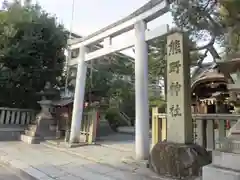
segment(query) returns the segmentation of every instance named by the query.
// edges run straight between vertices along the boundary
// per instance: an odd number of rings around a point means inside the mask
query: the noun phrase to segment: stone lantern
[[[53,118],[51,113],[52,109],[52,101],[56,96],[59,93],[52,87],[50,82],[46,82],[46,83],[43,90],[37,93],[39,95],[43,98],[39,101],[38,102],[41,108],[41,110],[39,114],[37,115],[36,119],[37,121],[44,120],[52,120]]]
[[[57,129],[56,124],[52,115],[52,101],[56,96],[59,93],[54,89],[53,89],[50,82],[46,82],[45,86],[43,90],[37,93],[39,95],[43,98],[38,102],[41,107],[41,110],[36,116],[35,122],[33,124],[29,125],[24,134],[21,135],[21,140],[30,144],[40,143],[39,142],[39,141],[49,139],[55,139],[56,137],[56,133]]]

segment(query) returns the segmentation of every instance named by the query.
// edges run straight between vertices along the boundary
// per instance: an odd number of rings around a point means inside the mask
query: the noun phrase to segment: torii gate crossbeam
[[[162,26],[151,31],[146,31],[147,23],[164,14],[169,11],[169,5],[166,0],[152,0],[130,15],[123,19],[114,23],[109,26],[86,37],[78,40],[69,41],[70,49],[80,48],[80,55],[75,59],[78,64],[76,82],[72,120],[70,139],[70,143],[75,143],[80,141],[80,132],[83,110],[86,73],[87,68],[86,61],[92,60],[114,52],[120,51],[133,46],[135,47],[135,103],[136,107],[135,126],[135,150],[137,159],[148,159],[150,147],[149,134],[149,117],[148,94],[148,52],[147,41],[167,34],[169,30],[168,25]],[[134,29],[134,36],[124,43],[116,45],[112,44],[112,38],[129,31]],[[92,52],[87,53],[87,46],[102,41],[103,41],[103,48]]]

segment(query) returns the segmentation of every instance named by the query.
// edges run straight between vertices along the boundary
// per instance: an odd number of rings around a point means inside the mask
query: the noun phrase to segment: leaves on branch
[[[43,11],[39,5],[32,5],[28,3],[23,6],[17,1],[13,3],[9,3],[5,0],[4,5],[4,11],[0,11],[0,60],[1,66],[7,68],[10,75],[8,78],[1,82],[0,90],[7,93],[1,93],[0,97],[2,106],[10,106],[20,108],[33,108],[36,104],[37,99],[36,92],[42,90],[46,81],[50,81],[54,85],[58,84],[57,77],[61,76],[63,65],[65,60],[63,50],[66,45],[67,36],[63,26],[57,23],[56,18]]]

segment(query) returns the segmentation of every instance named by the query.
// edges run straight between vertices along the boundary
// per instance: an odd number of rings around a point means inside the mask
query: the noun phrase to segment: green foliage
[[[132,88],[133,85],[123,78],[125,77],[129,77],[129,78],[134,75],[134,73],[133,64],[129,61],[128,57],[121,54],[117,54],[119,55],[110,55],[112,56],[108,58],[112,60],[108,63],[101,63],[101,61],[98,61],[91,66],[90,65],[88,70],[86,84],[86,94],[89,94],[91,92],[95,92],[95,95],[103,97],[116,98],[114,97],[124,96],[128,90]]]
[[[205,36],[210,34],[208,33],[214,33],[214,35],[218,36],[222,34],[222,28],[220,22],[219,24],[220,19],[219,15],[217,11],[219,5],[217,1],[213,0],[191,0],[187,1],[175,1],[173,4],[172,8],[172,12],[176,25],[190,32],[192,38],[197,39],[206,40],[207,36]]]
[[[150,105],[149,103],[150,108],[153,107],[157,107],[162,108],[166,107],[166,102],[161,96],[159,97],[150,97],[149,99]]]
[[[167,42],[166,41],[166,37],[162,38],[158,38],[152,41],[151,42],[148,47],[149,57],[148,63],[149,73],[149,79],[150,83],[154,83],[159,77],[165,77],[166,63],[166,46]]]
[[[220,1],[221,5],[220,11],[221,17],[221,22],[228,32],[228,34],[231,34],[227,39],[225,38],[222,44],[226,49],[226,53],[229,54],[238,52],[239,54],[240,48],[240,1],[236,0],[222,0]]]
[[[36,92],[42,90],[46,81],[50,81],[53,85],[53,86],[58,85],[58,77],[61,76],[64,62],[64,56],[63,51],[66,45],[67,35],[62,25],[57,23],[56,18],[42,10],[40,6],[27,4],[23,7],[17,1],[11,4],[7,4],[4,11],[0,12],[0,62],[2,67],[7,68],[11,75],[1,83],[0,88],[1,93],[0,97],[1,101],[1,106],[6,106],[22,108],[32,108],[36,105],[37,97]]]
[[[196,41],[206,41],[210,38],[216,38],[216,43],[224,47],[228,51],[229,44],[231,49],[239,49],[239,45],[240,43],[239,39],[240,21],[240,0],[218,0],[220,1],[212,0],[190,0],[188,1],[174,1],[172,8],[172,12],[175,22],[177,26],[182,28],[190,33],[192,39]],[[232,37],[226,41],[226,33],[229,32],[229,27],[231,30]]]
[[[115,131],[117,131],[117,129],[121,124],[121,118],[119,114],[119,110],[115,108],[109,108],[106,113],[105,117],[109,124],[111,128]]]

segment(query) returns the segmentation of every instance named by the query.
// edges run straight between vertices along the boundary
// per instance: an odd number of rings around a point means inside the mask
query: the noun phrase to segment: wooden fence
[[[193,135],[194,142],[204,147],[209,151],[214,150],[214,149],[219,147],[221,142],[227,135],[228,130],[226,127],[227,121],[231,122],[232,126],[240,117],[240,115],[234,114],[192,114],[193,123],[193,127],[194,137]],[[158,109],[157,108],[153,108],[152,113],[152,145],[155,145],[157,142],[166,140],[167,138],[167,131],[171,131],[171,129],[167,129],[167,123],[166,114],[158,113]]]
[[[84,138],[83,141],[89,144],[93,144],[91,143],[95,142],[96,138],[97,121],[98,118],[97,117],[97,111],[93,110],[92,110],[88,112],[84,112],[83,115],[83,119],[81,125],[81,136]]]

